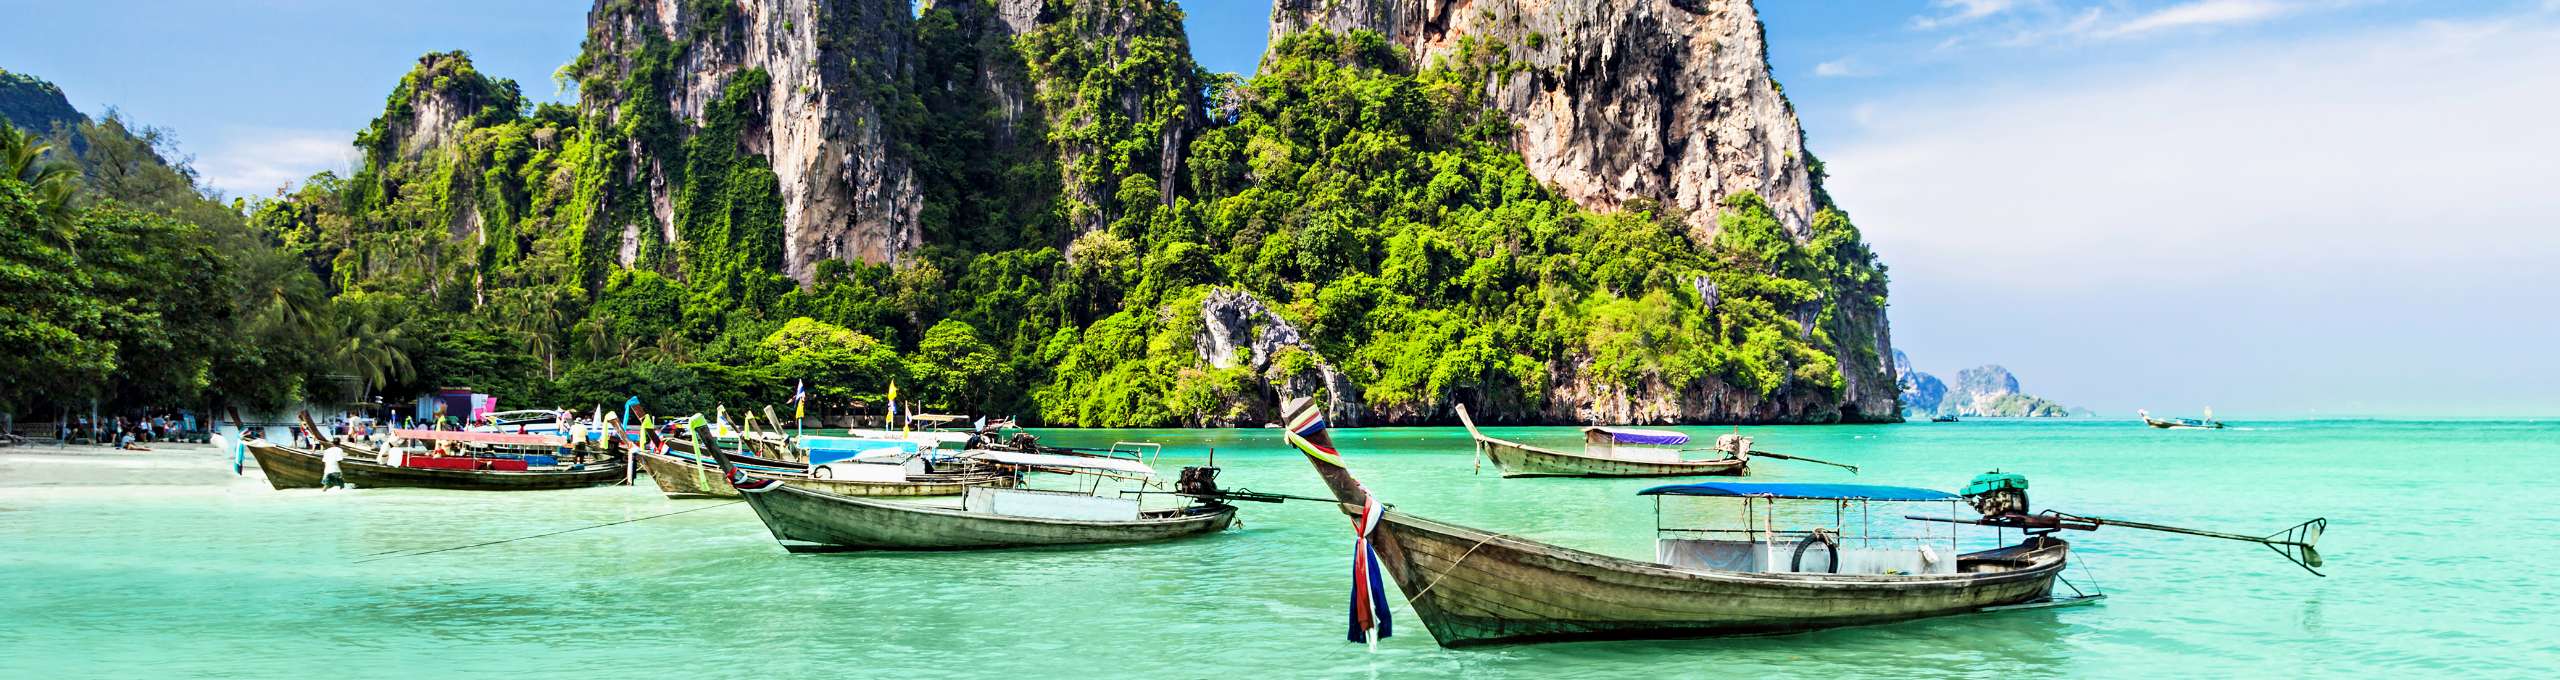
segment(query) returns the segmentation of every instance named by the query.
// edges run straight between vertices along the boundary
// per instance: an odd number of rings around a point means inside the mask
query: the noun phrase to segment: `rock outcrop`
[[[1412,56],[1415,65],[1480,63],[1487,101],[1513,122],[1511,141],[1533,175],[1579,205],[1607,211],[1643,202],[1680,211],[1692,242],[1702,247],[1713,239],[1725,198],[1747,192],[1761,197],[1781,226],[1801,243],[1809,240],[1814,219],[1827,206],[1791,105],[1771,76],[1757,11],[1749,0],[1276,0],[1273,42],[1300,30],[1373,31]],[[1805,332],[1829,335],[1843,382],[1834,393],[1788,388],[1766,398],[1712,382],[1694,387],[1593,385],[1578,366],[1555,366],[1554,389],[1540,417],[1553,422],[1867,422],[1896,420],[1900,387],[1888,358],[1892,351],[1880,284],[1875,291],[1836,291],[1831,299],[1792,311]],[[1716,292],[1701,285],[1700,297],[1713,300]]]
[[[919,245],[918,220],[923,201],[909,159],[890,136],[882,96],[895,96],[913,53],[912,3],[907,0],[741,0],[714,4],[681,0],[598,0],[589,15],[587,46],[580,63],[587,86],[581,101],[591,117],[638,133],[627,139],[625,178],[641,188],[655,225],[623,224],[625,265],[631,261],[638,229],[654,227],[669,241],[675,240],[670,160],[684,158],[683,143],[706,123],[705,114],[733,79],[748,71],[762,71],[770,78],[760,113],[742,133],[744,150],[767,158],[780,186],[784,224],[783,268],[788,275],[805,283],[824,259],[889,261]],[[652,107],[672,114],[675,130],[653,130]]]
[[[1489,42],[1523,68],[1497,70],[1486,86],[1493,102],[1516,123],[1515,145],[1534,174],[1582,205],[1606,209],[1642,198],[1685,211],[1690,232],[1701,242],[1715,230],[1717,205],[1725,197],[1746,190],[1762,196],[1790,231],[1802,239],[1817,207],[1817,192],[1793,109],[1769,74],[1760,22],[1749,0],[1278,0],[1274,10],[1273,38],[1309,28],[1374,30],[1427,63],[1455,55],[1467,39]]]
[[[2070,411],[2061,404],[2022,393],[2017,378],[2002,366],[1986,365],[1960,371],[1956,385],[1951,389],[1938,412],[1966,416],[2009,417],[2066,417]]]
[[[426,53],[395,89],[383,113],[358,141],[367,150],[369,163],[377,166],[396,160],[411,160],[453,143],[478,125],[512,119],[524,102],[517,84],[509,80],[489,78],[478,72],[467,55],[459,52]]]
[[[85,140],[78,136],[77,127],[90,121],[87,116],[76,109],[56,84],[33,76],[0,69],[0,118],[21,129],[40,135],[50,135],[58,128],[71,132],[74,153],[85,148]]]
[[[1900,389],[1902,410],[1906,417],[1928,417],[1937,414],[1948,393],[1948,388],[1941,380],[1933,375],[1913,369],[1907,356],[1897,349],[1892,354],[1894,367]]]
[[[990,6],[964,2],[951,7],[966,22],[983,13],[1006,33],[1009,48],[994,56],[1012,63],[991,63],[981,71],[1003,127],[993,136],[999,141],[1029,137],[1025,132],[1047,132],[1048,152],[1058,168],[1062,205],[1077,234],[1099,230],[1125,214],[1154,205],[1119,205],[1122,182],[1133,176],[1153,180],[1158,205],[1170,205],[1179,194],[1181,169],[1190,144],[1207,124],[1201,103],[1203,86],[1177,9],[1167,0],[998,0]],[[1144,148],[1125,142],[1146,139]]]
[[[1243,419],[1270,423],[1279,422],[1279,404],[1297,397],[1315,397],[1324,400],[1330,421],[1343,426],[1360,426],[1366,418],[1359,389],[1324,359],[1295,326],[1271,311],[1260,299],[1244,291],[1219,287],[1208,292],[1200,309],[1206,324],[1195,345],[1202,360],[1216,369],[1249,368],[1264,387],[1257,401],[1247,405]]]

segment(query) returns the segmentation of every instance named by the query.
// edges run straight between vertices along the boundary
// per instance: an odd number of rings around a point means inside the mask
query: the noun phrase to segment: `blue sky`
[[[2560,416],[2560,314],[2560,190],[2560,127],[2548,122],[2560,108],[2560,0],[1897,0],[1890,2],[1761,2],[1775,68],[1833,178],[1830,187],[1892,270],[1894,340],[1922,369],[1949,377],[1962,366],[2005,363],[2031,392],[2120,416],[2140,407],[2183,414],[2211,404],[2222,416],[2399,413]],[[118,107],[135,120],[172,129],[212,184],[236,194],[262,194],[316,171],[347,166],[353,137],[421,52],[467,49],[484,71],[519,80],[535,98],[561,99],[549,75],[578,52],[587,2],[462,0],[433,3],[111,0],[72,3],[3,0],[0,14],[25,27],[0,44],[0,67],[53,79],[86,112]],[[1188,3],[1194,51],[1211,70],[1250,70],[1267,41],[1267,3],[1249,1]]]

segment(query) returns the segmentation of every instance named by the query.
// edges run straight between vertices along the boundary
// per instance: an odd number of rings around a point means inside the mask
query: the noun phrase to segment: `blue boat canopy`
[[[1659,486],[1643,490],[1638,495],[1666,495],[1720,497],[1770,497],[1788,499],[1897,501],[1926,501],[1957,500],[1959,496],[1947,492],[1912,487],[1822,483],[1782,483],[1710,482]]]
[[[1609,434],[1615,444],[1655,446],[1674,446],[1687,444],[1690,440],[1689,436],[1681,432],[1666,430],[1619,428],[1607,427],[1594,427],[1589,429]]]

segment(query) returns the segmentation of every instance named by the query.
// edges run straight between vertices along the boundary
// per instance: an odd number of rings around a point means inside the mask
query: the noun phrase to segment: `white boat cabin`
[[[1655,562],[1678,569],[1734,573],[1807,573],[1882,576],[1957,574],[1957,556],[1962,552],[1953,525],[1904,521],[1901,512],[1872,513],[1872,504],[1947,503],[1951,513],[1964,510],[1962,498],[1952,493],[1907,487],[1841,484],[1715,482],[1660,486],[1639,493],[1656,497],[1657,533]],[[1739,503],[1683,508],[1666,513],[1662,497],[1717,497]]]

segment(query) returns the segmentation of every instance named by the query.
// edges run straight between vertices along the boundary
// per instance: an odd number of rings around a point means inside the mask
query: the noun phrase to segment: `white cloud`
[[[2098,34],[2106,37],[2127,36],[2164,30],[2252,23],[2275,17],[2293,11],[2291,6],[2269,0],[2197,0],[2142,15],[2102,31]]]
[[[267,196],[279,188],[296,185],[316,172],[331,170],[345,173],[361,159],[352,143],[353,133],[344,131],[249,129],[232,131],[219,137],[205,150],[197,155],[196,167],[206,184],[231,196]]]
[[[1933,0],[1931,5],[1946,12],[1935,16],[1915,17],[1912,22],[1914,28],[1920,30],[1930,30],[1969,23],[2010,10],[2016,6],[2016,0]]]
[[[1822,77],[1839,77],[1863,75],[1853,59],[1848,57],[1818,63],[1814,69],[1814,75]]]
[[[1999,361],[2050,387],[2040,395],[2122,411],[2150,402],[2346,408],[2341,395],[2374,396],[2426,408],[2430,399],[2462,399],[2488,410],[2560,405],[2546,389],[2514,376],[2560,374],[2560,357],[2539,348],[2560,344],[2560,320],[2541,313],[2560,277],[2560,193],[2549,189],[2560,133],[2546,118],[2560,107],[2560,21],[2538,15],[2501,21],[2404,25],[2357,33],[2174,52],[2146,65],[2075,70],[2038,82],[1972,83],[1866,103],[1824,155],[1830,188],[1893,270],[1895,342],[1932,365]]]
[[[2060,23],[2029,27],[2017,30],[1999,43],[2004,46],[2017,47],[2038,44],[2057,37],[2073,37],[2086,36],[2098,25],[2105,15],[2103,8],[2091,7]]]

